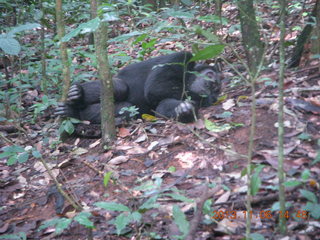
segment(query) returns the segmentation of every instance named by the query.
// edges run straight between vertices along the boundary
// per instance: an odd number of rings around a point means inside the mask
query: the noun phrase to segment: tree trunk
[[[315,12],[316,12],[315,16],[316,20],[316,24],[313,31],[311,39],[311,53],[319,55],[320,53],[320,5],[319,0],[317,0],[315,7]]]
[[[45,19],[45,12],[43,8],[43,0],[42,0],[40,1],[39,2],[39,7],[42,13],[41,24],[41,30],[40,34],[41,40],[41,74],[42,72],[41,81],[41,89],[44,93],[46,95],[48,94],[48,90],[47,92],[48,86],[48,80],[46,72],[46,58],[45,39],[45,27],[43,23],[43,19]]]
[[[253,4],[253,0],[238,0],[238,6],[241,28],[243,44],[248,64],[252,75],[256,74],[257,68],[261,62],[263,54],[264,46],[263,42],[261,41],[256,20],[255,10]]]
[[[61,101],[66,101],[69,88],[70,88],[70,81],[71,83],[70,76],[70,64],[68,60],[67,46],[67,42],[61,42],[62,37],[65,35],[65,27],[63,18],[62,1],[63,0],[56,0],[56,22],[57,28],[58,38],[60,42],[60,50],[62,66],[62,82],[63,80],[62,87],[62,94]]]
[[[91,7],[90,14],[90,18],[93,19],[97,17],[97,4],[96,6],[97,2],[95,1],[90,1],[90,9]],[[89,36],[88,44],[90,45],[94,45],[94,34],[92,33],[90,33]]]
[[[107,22],[103,21],[105,22],[100,22],[99,27],[94,34],[95,50],[97,58],[98,66],[98,70],[99,76],[101,83],[101,100],[100,98],[101,106],[101,119],[102,141],[102,148],[108,147],[116,137],[114,111],[113,83],[108,60],[107,41]],[[96,0],[91,0],[91,7],[96,8],[91,10],[97,12],[97,4]]]
[[[319,17],[319,10],[317,15],[317,9],[319,9],[319,5],[320,5],[319,0],[317,0],[313,10],[310,17],[309,17],[307,25],[305,26],[303,30],[300,34],[297,40],[296,45],[293,51],[292,55],[288,64],[288,67],[291,68],[299,66],[300,61],[303,53],[304,47],[304,46],[308,41],[312,32],[313,28],[313,25],[315,21],[315,18]],[[319,27],[319,23],[317,20],[318,25]],[[319,39],[319,34],[318,37]]]

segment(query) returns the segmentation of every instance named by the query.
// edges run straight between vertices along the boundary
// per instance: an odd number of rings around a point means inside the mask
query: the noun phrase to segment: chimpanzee
[[[162,116],[170,118],[174,118],[181,122],[191,122],[195,120],[195,116],[199,107],[205,107],[209,106],[216,101],[220,90],[220,74],[215,67],[203,64],[198,64],[189,61],[192,57],[191,52],[178,52],[173,54],[156,57],[142,62],[129,65],[124,68],[113,78],[115,107],[115,115],[116,119],[127,118],[129,117],[120,110],[125,107],[135,106],[138,107],[139,114],[156,112],[156,116]],[[73,117],[82,120],[88,120],[92,123],[100,123],[100,93],[101,85],[100,81],[93,81],[74,85],[70,88],[67,101],[59,104],[56,110],[56,115],[67,117]]]

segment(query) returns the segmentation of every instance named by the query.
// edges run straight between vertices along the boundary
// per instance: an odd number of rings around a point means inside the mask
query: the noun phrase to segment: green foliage
[[[142,215],[149,210],[159,208],[160,205],[156,202],[160,195],[162,196],[171,197],[176,200],[190,203],[194,201],[193,200],[176,193],[171,194],[165,194],[160,191],[162,182],[161,178],[158,178],[153,181],[149,181],[134,189],[137,190],[141,190],[147,198],[145,202],[134,211],[128,207],[122,204],[111,202],[98,202],[93,205],[104,209],[109,211],[113,211],[122,212],[112,222],[115,226],[118,235],[124,234],[124,229],[131,223],[141,223]],[[183,218],[184,214],[178,209],[174,209],[174,213],[176,224],[184,231],[183,225],[186,226],[189,224],[186,220],[184,222]]]
[[[131,221],[130,216],[128,213],[121,213],[121,214],[117,216],[114,223],[116,227],[117,234],[120,235],[121,233],[125,228]]]
[[[311,218],[312,217],[316,219],[320,219],[320,204],[317,203],[307,202],[306,206],[303,208],[311,214]]]
[[[45,229],[49,227],[54,227],[55,229],[55,234],[59,235],[60,234],[66,229],[68,228],[72,221],[72,219],[64,218],[53,218],[55,219],[48,220],[43,223],[39,228],[39,230],[41,230]]]
[[[128,212],[131,210],[128,207],[122,204],[120,204],[112,202],[97,202],[93,205],[97,205],[95,206],[102,208],[106,210],[113,211],[123,211]]]
[[[2,148],[1,149],[2,153],[0,153],[0,159],[5,158],[7,158],[7,165],[13,165],[17,163],[22,163],[26,162],[29,158],[30,154],[31,153],[33,157],[37,158],[41,158],[41,154],[34,148],[30,146],[29,146],[25,148],[22,147],[17,145],[12,145],[10,146],[6,146]]]
[[[65,218],[56,218],[45,221],[38,229],[39,231],[45,229],[49,227],[54,227],[55,229],[55,234],[58,235],[60,234],[69,227],[73,220],[86,227],[87,228],[94,228],[94,224],[93,223],[89,218],[92,216],[91,213],[82,211],[84,212],[82,212],[78,213],[75,217],[71,219]]]
[[[197,52],[196,53],[190,60],[191,61],[197,61],[210,59],[217,56],[223,51],[224,47],[224,45],[220,44],[216,45],[212,45],[205,48]]]
[[[271,211],[274,212],[278,212],[280,209],[280,204],[278,200],[277,202],[273,203],[272,208],[271,206]],[[285,207],[287,209],[291,207],[292,207],[292,203],[288,202],[286,202]]]
[[[57,104],[56,100],[54,99],[49,99],[48,96],[44,95],[42,98],[42,101],[43,102],[34,104],[31,108],[34,109],[34,113],[33,120],[35,120],[38,115],[47,109],[51,106],[56,106]]]
[[[264,236],[258,233],[251,233],[250,235],[250,239],[253,240],[264,240],[265,239]]]
[[[311,136],[309,134],[305,133],[301,133],[298,137],[299,139],[304,140],[311,140]]]
[[[140,109],[135,106],[131,106],[129,107],[125,107],[121,108],[121,111],[120,109],[119,114],[125,114],[125,112],[128,112],[130,117],[133,117],[139,114],[138,110]]]
[[[111,178],[112,173],[110,170],[109,172],[105,173],[103,180],[103,184],[106,188],[107,187],[109,182]]]
[[[213,132],[220,132],[229,130],[233,127],[229,124],[227,123],[220,125],[221,124],[217,124],[207,119],[204,120],[206,121],[204,121],[206,129]]]
[[[311,216],[312,217],[316,219],[320,219],[320,205],[318,202],[317,196],[312,192],[307,190],[301,189],[300,188],[300,193],[303,197],[307,199],[308,201],[304,208],[302,208],[306,211],[308,211]]]
[[[260,164],[258,165],[251,165],[252,176],[251,179],[251,195],[253,195],[253,196],[257,194],[261,186],[261,180],[259,176],[260,172],[262,171],[265,166]],[[246,175],[247,173],[247,168],[244,168],[241,173],[241,175],[242,177]]]
[[[16,33],[23,31],[30,30],[35,28],[40,27],[40,25],[36,23],[29,23],[27,24],[21,25],[14,28],[6,34],[4,34],[0,35],[0,47],[6,54],[13,55],[18,55],[21,49],[21,47],[18,41],[14,38]]]
[[[16,234],[8,234],[2,235],[1,234],[0,239],[11,240],[26,240],[27,238],[26,234],[24,232],[20,232]]]
[[[122,42],[127,40],[133,37],[142,35],[146,32],[138,31],[132,31],[132,32],[125,34],[123,34],[119,36],[108,40],[109,43],[116,42]]]
[[[141,48],[142,48],[138,53],[138,58],[141,62],[142,61],[144,60],[144,56],[150,53],[154,50],[155,50],[155,45],[157,41],[157,39],[155,38],[148,40],[146,40],[148,37],[148,35],[147,34],[143,34],[136,38],[136,40],[132,43],[135,44],[141,44]],[[145,39],[146,41],[144,41]]]
[[[218,118],[227,119],[228,118],[232,118],[230,117],[234,114],[233,113],[229,111],[226,111],[224,112],[220,114],[218,114],[214,115]]]
[[[180,194],[174,193],[166,193],[168,194],[163,194],[163,196],[167,196],[170,197],[175,200],[189,203],[193,203],[194,201],[195,200],[186,197]]]
[[[259,176],[260,172],[262,171],[265,166],[263,165],[258,165],[254,168],[251,180],[251,195],[254,196],[257,194],[261,186],[261,180]]]
[[[59,128],[59,135],[63,134],[61,133],[67,132],[70,136],[74,131],[75,129],[74,124],[80,123],[81,121],[77,119],[73,118],[65,118],[67,119],[63,120]]]
[[[174,207],[173,205],[173,216],[175,224],[177,225],[179,229],[182,234],[183,235],[177,236],[173,236],[177,239],[184,239],[188,233],[189,229],[189,223],[186,218],[185,214],[181,211],[179,207],[175,205]]]
[[[213,15],[205,15],[207,16],[202,16],[198,17],[198,20],[201,21],[207,22],[211,23],[220,24],[220,21],[223,25],[227,25],[228,23],[228,19],[222,17],[220,20],[219,16]]]
[[[96,205],[96,206],[104,209],[110,211],[118,211],[122,212],[122,213],[118,215],[113,223],[115,225],[118,236],[122,234],[122,232],[129,223],[140,222],[142,217],[140,212],[136,211],[131,212],[131,210],[126,206],[125,205],[112,202],[98,202],[94,204]]]
[[[300,194],[309,201],[313,203],[317,203],[317,199],[316,195],[312,192],[307,190],[301,189],[300,190]]]
[[[312,165],[316,164],[316,163],[320,162],[320,148],[319,149],[317,153],[316,157],[312,163]],[[317,145],[320,147],[320,139],[317,140]]]
[[[99,18],[95,18],[85,23],[80,24],[77,28],[74,29],[63,37],[61,40],[63,42],[67,42],[71,39],[79,35],[79,34],[88,33],[89,33],[93,32],[98,29],[100,23],[100,19]]]
[[[80,212],[79,214],[74,217],[74,220],[78,222],[80,224],[86,227],[87,228],[92,228],[90,229],[94,228],[94,226],[93,222],[89,219],[92,215],[91,213],[87,212]]]
[[[21,163],[22,163],[26,162],[29,158],[29,154],[25,149],[20,146],[16,145],[11,145],[13,146],[6,146],[0,149],[4,152],[0,153],[0,159],[5,158],[7,158],[7,165],[13,165],[18,162]]]

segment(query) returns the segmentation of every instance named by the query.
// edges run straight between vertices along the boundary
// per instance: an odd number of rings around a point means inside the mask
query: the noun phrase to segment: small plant
[[[77,119],[73,118],[65,118],[67,119],[63,120],[60,126],[59,131],[58,131],[60,136],[65,132],[67,132],[70,136],[74,131],[75,129],[74,124],[80,123],[81,121]]]
[[[0,35],[0,49],[2,49],[6,54],[13,55],[18,55],[21,49],[21,47],[19,43],[15,38],[15,34],[22,31],[29,30],[40,27],[40,25],[36,23],[30,24],[32,23],[28,23],[28,24],[17,26],[7,33],[3,34]]]
[[[26,234],[24,232],[20,232],[16,234],[8,234],[0,236],[0,239],[11,240],[26,240],[27,238]]]
[[[128,112],[130,117],[133,117],[139,114],[138,110],[140,109],[135,106],[131,106],[129,107],[123,107],[119,112],[121,115],[126,113],[127,112]]]
[[[16,145],[11,145],[13,146],[6,146],[2,148],[1,149],[2,153],[0,153],[0,159],[5,158],[7,158],[7,164],[8,166],[16,164],[18,161],[18,163],[22,163],[26,162],[29,158],[29,154],[28,149],[26,149],[20,146]]]
[[[53,106],[57,105],[57,103],[55,99],[49,99],[48,96],[44,95],[42,98],[42,101],[43,102],[34,104],[31,108],[35,110],[34,111],[33,122],[37,117],[38,115],[47,109],[51,106]]]
[[[75,217],[71,219],[65,218],[55,218],[44,222],[39,228],[40,231],[49,227],[55,227],[55,234],[58,235],[62,233],[65,229],[67,229],[72,222],[73,220],[86,227],[87,228],[94,228],[94,224],[90,219],[91,215],[92,217],[91,213],[82,211],[84,212],[82,212],[78,213]]]

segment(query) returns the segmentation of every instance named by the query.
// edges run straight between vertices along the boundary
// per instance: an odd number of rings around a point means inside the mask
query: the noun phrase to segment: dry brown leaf
[[[127,156],[122,155],[124,156],[118,156],[110,160],[108,163],[113,165],[117,165],[128,161],[129,159],[129,157]]]
[[[126,128],[121,127],[123,128],[119,128],[118,135],[117,133],[118,136],[123,138],[129,136],[130,135],[130,131]]]

